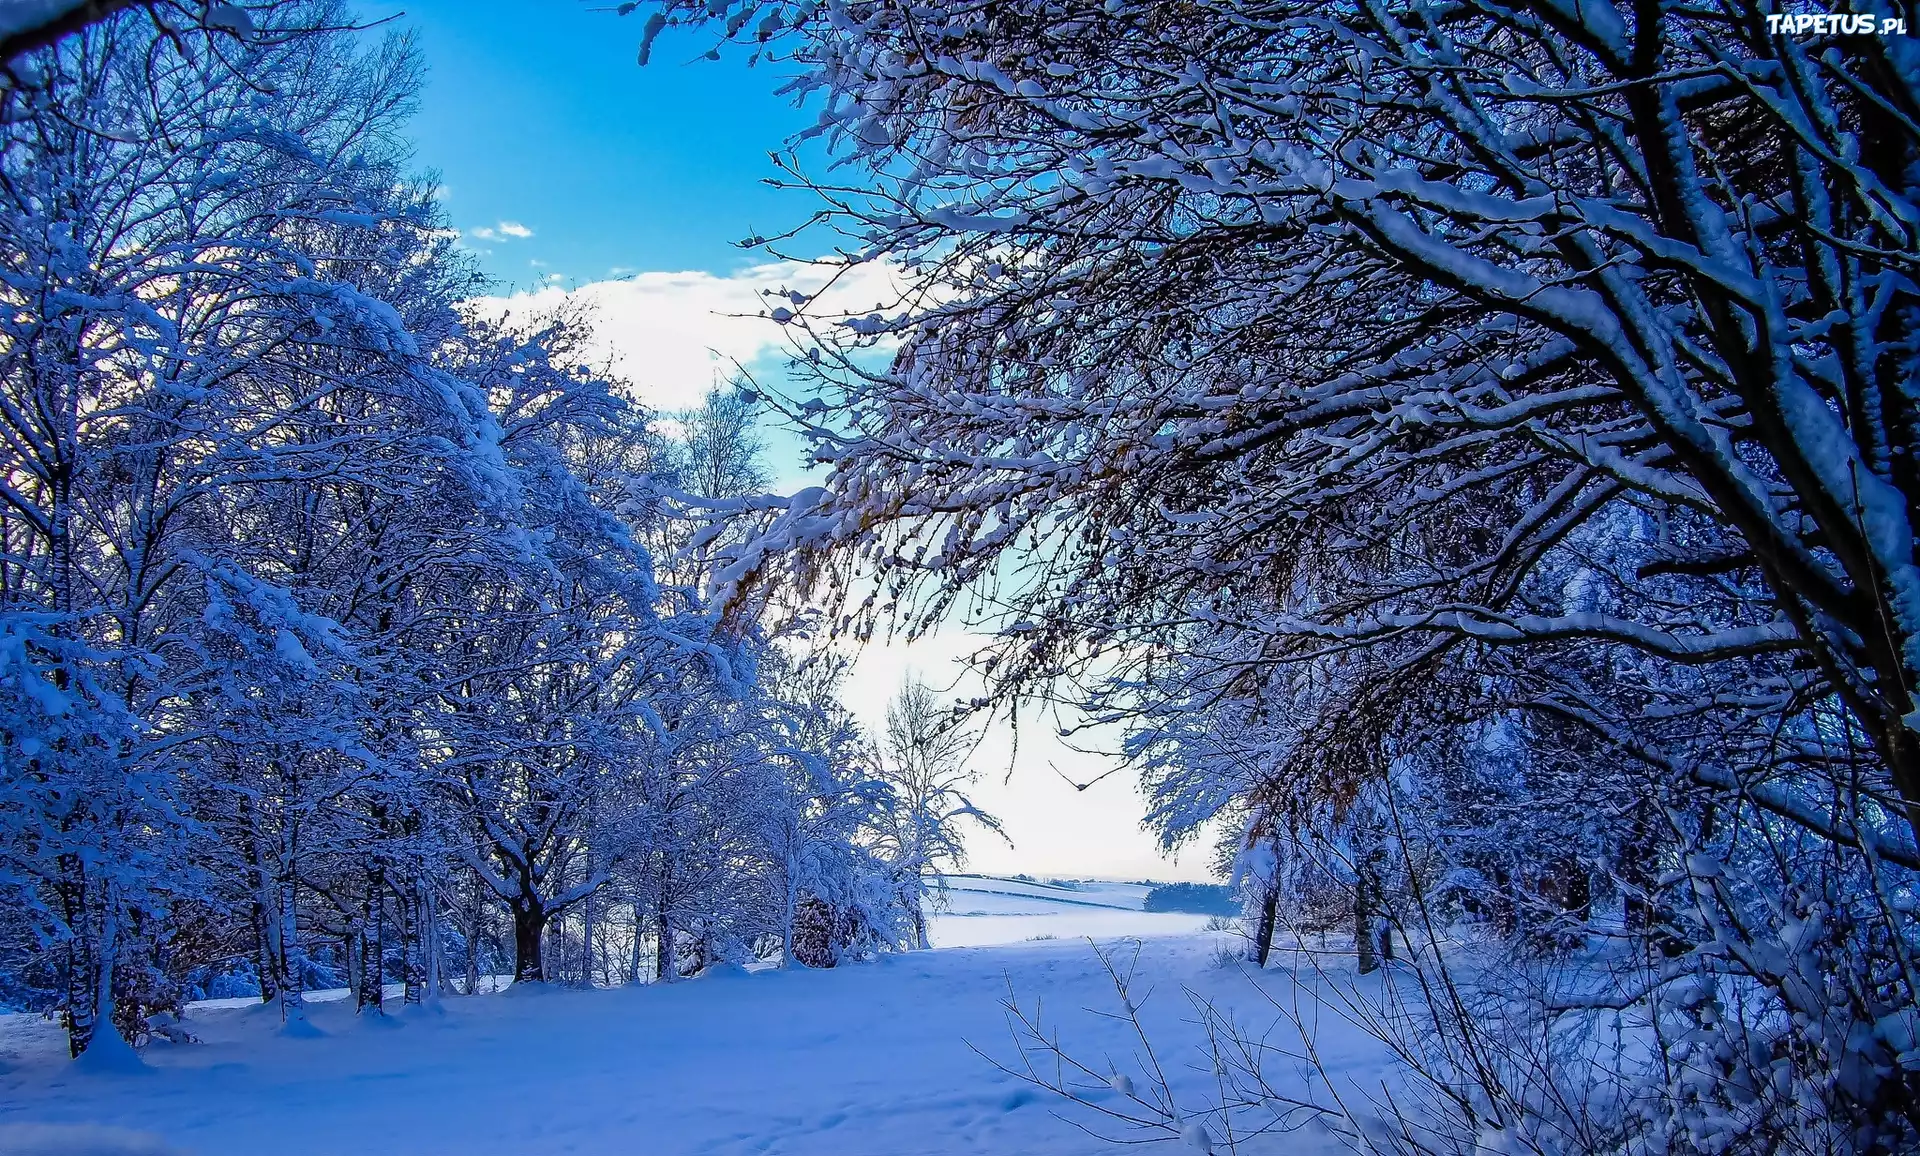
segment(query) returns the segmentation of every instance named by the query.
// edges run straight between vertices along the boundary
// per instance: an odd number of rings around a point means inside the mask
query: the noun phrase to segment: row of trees
[[[837,668],[739,618],[723,621],[698,596],[713,548],[676,510],[760,488],[751,423],[729,394],[675,424],[657,423],[586,357],[588,317],[489,318],[464,305],[481,287],[397,135],[416,90],[419,62],[405,37],[369,38],[335,0],[278,0],[176,22],[172,6],[137,6],[9,62],[0,96],[0,997],[63,1015],[73,1053],[123,1051],[157,1013],[222,983],[258,991],[299,1028],[302,990],[345,983],[374,1012],[394,981],[416,1002],[464,970],[463,991],[503,963],[521,980],[666,981],[715,961],[758,955],[830,965],[841,956],[924,940],[923,894],[937,862],[954,853],[951,799],[923,789],[912,746],[876,744],[836,700]]]
[[[796,412],[833,473],[739,554],[720,597],[826,580],[855,632],[896,613],[913,629],[954,607],[979,607],[999,638],[979,659],[995,698],[1063,693],[1127,736],[1170,844],[1227,819],[1226,857],[1250,883],[1260,952],[1285,916],[1352,919],[1363,955],[1397,946],[1383,923],[1411,934],[1427,1036],[1404,1047],[1432,1073],[1432,1102],[1370,1142],[1416,1150],[1893,1151],[1920,1143],[1920,923],[1920,572],[1913,533],[1919,513],[1920,91],[1909,38],[1772,36],[1759,4],[1063,0],[974,3],[674,1],[649,26],[696,25],[788,55],[816,98],[837,184],[815,184],[853,262],[887,261],[910,273],[906,297],[863,317],[780,311],[822,396]],[[1551,993],[1485,1010],[1449,984],[1458,918],[1513,960],[1572,949]]]

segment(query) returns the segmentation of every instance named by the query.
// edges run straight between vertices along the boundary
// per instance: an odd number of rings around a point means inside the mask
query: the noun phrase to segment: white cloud
[[[898,298],[898,278],[881,265],[855,266],[832,279],[833,270],[801,262],[777,262],[746,268],[725,277],[705,272],[641,272],[568,290],[552,287],[483,301],[491,311],[523,314],[548,310],[570,298],[591,304],[596,318],[597,353],[610,356],[617,371],[632,382],[640,400],[657,409],[678,409],[697,405],[709,387],[730,375],[735,362],[746,365],[791,351],[791,330],[768,317],[775,307],[796,308],[793,302],[767,298],[767,291],[789,291],[821,298],[809,311],[865,311]]]
[[[527,239],[534,236],[534,231],[520,222],[503,220],[492,226],[482,226],[468,230],[466,235],[478,239],[493,242]]]

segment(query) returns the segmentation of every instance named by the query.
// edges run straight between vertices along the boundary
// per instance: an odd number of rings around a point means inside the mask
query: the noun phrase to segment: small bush
[[[1215,969],[1224,970],[1238,969],[1251,965],[1246,957],[1244,945],[1236,941],[1216,944],[1209,957],[1209,966]]]

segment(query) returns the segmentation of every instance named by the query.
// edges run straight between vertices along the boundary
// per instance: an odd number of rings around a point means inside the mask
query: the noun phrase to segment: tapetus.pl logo
[[[1766,15],[1769,34],[1801,36],[1862,35],[1894,36],[1907,34],[1906,18],[1865,13],[1800,12],[1796,13],[1770,13]]]

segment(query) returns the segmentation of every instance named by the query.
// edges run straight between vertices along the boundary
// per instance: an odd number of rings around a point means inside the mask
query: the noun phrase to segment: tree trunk
[[[368,869],[366,883],[367,887],[361,932],[361,952],[362,974],[359,1011],[371,1009],[375,1014],[384,1014],[384,920],[381,870],[376,866]]]
[[[925,950],[931,947],[928,918],[926,912],[928,892],[926,873],[917,866],[911,876],[909,899],[912,906],[914,928],[916,940],[916,949]]]
[[[468,908],[465,951],[465,994],[469,996],[477,994],[479,975],[479,947],[485,915],[485,897],[477,881],[470,881],[471,899]]]
[[[714,942],[709,925],[703,919],[702,924],[692,936],[692,946],[693,958],[686,974],[697,976],[717,959]]]
[[[1251,947],[1251,957],[1258,968],[1265,969],[1269,958],[1277,921],[1277,910],[1280,892],[1278,879],[1268,879],[1263,886],[1260,915]]]
[[[281,990],[276,980],[278,969],[275,959],[273,940],[277,937],[275,927],[277,921],[257,892],[252,907],[252,919],[256,941],[256,967],[261,1003],[272,1003],[278,998]]]
[[[637,985],[643,983],[643,970],[641,945],[644,937],[645,913],[641,903],[636,900],[632,905],[631,939],[629,953],[629,983]]]
[[[1354,906],[1354,938],[1358,962],[1358,972],[1364,975],[1377,970],[1380,964],[1377,952],[1378,940],[1374,924],[1373,885],[1370,871],[1363,865],[1356,880]]]
[[[291,951],[297,932],[291,887],[265,875],[263,868],[254,902],[256,929],[259,937],[258,966],[263,1002],[277,1002],[283,1023],[304,1021],[305,1014],[298,976],[291,973]]]
[[[797,883],[797,868],[790,853],[786,865],[781,931],[782,945],[780,968],[788,969],[792,961],[794,938],[794,928],[799,898],[799,889]]]
[[[256,861],[252,866],[255,876],[255,888],[251,914],[256,944],[256,967],[261,1003],[271,1003],[277,999],[281,989],[277,979],[279,970],[276,947],[279,931],[278,917],[270,898],[271,885],[263,866]]]
[[[294,965],[298,948],[297,895],[290,868],[287,881],[274,889],[280,910],[273,913],[277,930],[273,945],[277,981],[280,992],[280,1008],[283,1025],[305,1025],[306,1013],[300,970]]]
[[[114,987],[118,924],[118,899],[110,885],[103,904],[101,934],[97,953],[94,1031],[88,1043],[89,1048],[105,1037],[110,1041],[119,1036],[119,1029],[115,1022],[116,1002]]]
[[[440,921],[436,894],[431,885],[422,880],[418,885],[418,906],[422,928],[423,978],[425,999],[430,1002],[438,1002],[442,994]]]
[[[342,958],[350,996],[356,1007],[362,1006],[362,979],[361,946],[363,938],[363,928],[357,925],[351,927],[342,944]]]
[[[58,889],[62,904],[62,916],[68,930],[64,963],[65,976],[64,1013],[70,1056],[78,1058],[90,1044],[98,1023],[99,974],[102,969],[100,946],[93,933],[85,867],[77,856],[67,855],[60,858],[62,877]]]
[[[399,916],[403,975],[403,1004],[416,1006],[424,1000],[425,977],[424,973],[425,955],[424,932],[418,885],[411,889],[396,889],[396,910]]]
[[[547,923],[547,914],[536,898],[523,895],[513,903],[515,942],[515,983],[542,983],[547,980],[543,952],[544,933]]]
[[[655,967],[655,982],[671,982],[678,978],[670,911],[673,894],[671,860],[663,853],[654,916],[656,952]]]
[[[252,891],[251,918],[255,937],[257,978],[262,1003],[274,1003],[281,993],[282,954],[279,944],[281,934],[279,878],[264,849],[267,835],[251,802],[243,795],[239,802],[239,812],[245,828],[244,847]]]
[[[594,973],[594,946],[598,931],[595,907],[595,896],[590,893],[583,899],[582,918],[582,986],[590,989],[595,986]]]
[[[672,930],[665,900],[658,906],[655,916],[655,932],[656,952],[655,977],[657,982],[669,983],[678,978]]]

